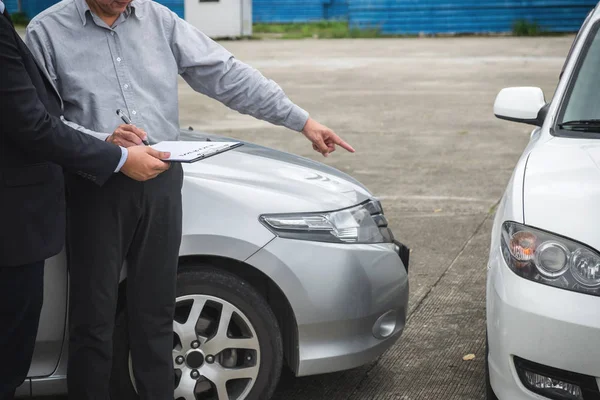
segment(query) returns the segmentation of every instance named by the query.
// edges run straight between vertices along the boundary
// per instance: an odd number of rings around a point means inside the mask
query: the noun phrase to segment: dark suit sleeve
[[[0,117],[1,133],[18,146],[39,157],[60,165],[64,168],[91,178],[97,183],[102,184],[114,173],[122,153],[119,147],[102,141],[71,128],[66,125],[57,117],[50,115],[38,96],[37,91],[25,67],[21,53],[17,45],[16,33],[5,18],[0,15]]]

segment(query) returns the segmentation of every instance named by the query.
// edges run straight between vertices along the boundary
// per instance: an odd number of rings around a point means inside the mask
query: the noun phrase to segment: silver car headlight
[[[554,234],[513,222],[504,222],[502,230],[502,239],[501,243],[503,256],[508,266],[521,277],[541,283],[569,290],[596,295],[600,295],[600,254],[587,246]]]
[[[350,208],[327,212],[264,215],[260,217],[261,222],[274,233],[280,237],[293,239],[340,243],[393,243],[393,236],[388,227],[388,223],[383,214],[383,210],[379,201],[371,200],[360,205]]]

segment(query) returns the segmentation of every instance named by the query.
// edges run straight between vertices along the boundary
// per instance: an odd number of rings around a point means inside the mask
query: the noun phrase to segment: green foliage
[[[11,21],[12,20],[14,25],[19,26],[26,26],[30,21],[30,20],[27,15],[23,12],[18,12],[10,14]]]
[[[273,24],[267,23],[258,23],[254,25],[253,30],[254,35],[276,36],[285,39],[318,38],[330,39],[345,38],[374,38],[382,36],[379,29],[366,29],[350,28],[348,22],[344,21],[317,21],[319,22],[299,23]]]
[[[522,19],[514,22],[512,31],[514,36],[538,36],[544,33],[542,29],[537,22],[533,22]]]

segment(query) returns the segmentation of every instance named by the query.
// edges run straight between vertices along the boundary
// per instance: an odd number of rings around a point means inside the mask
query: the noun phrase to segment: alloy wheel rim
[[[244,400],[255,385],[260,366],[260,347],[255,329],[245,314],[236,306],[221,298],[205,295],[189,295],[176,298],[176,310],[173,325],[174,334],[173,359],[175,378],[174,400]],[[130,378],[135,390],[137,391],[130,354],[129,359],[129,370]]]

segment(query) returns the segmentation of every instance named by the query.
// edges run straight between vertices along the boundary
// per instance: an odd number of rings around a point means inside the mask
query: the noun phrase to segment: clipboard
[[[171,154],[170,158],[163,160],[169,162],[192,163],[217,155],[241,146],[244,144],[240,142],[226,142],[204,141],[165,141],[149,146],[156,150],[170,152]]]

